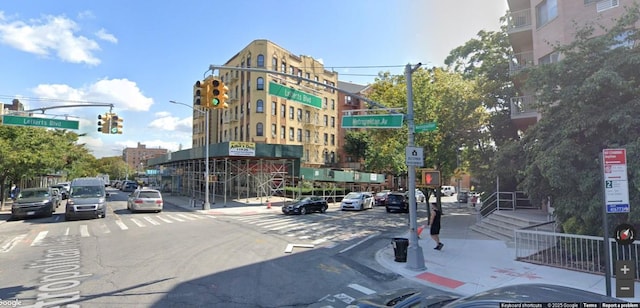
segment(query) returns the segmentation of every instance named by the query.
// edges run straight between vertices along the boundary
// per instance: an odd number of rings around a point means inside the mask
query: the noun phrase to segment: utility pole
[[[422,270],[426,269],[424,262],[424,254],[418,242],[417,227],[417,206],[415,194],[416,186],[416,167],[413,165],[408,165],[408,182],[410,230],[409,245],[407,252],[407,268],[413,270]],[[411,68],[411,64],[407,64],[405,70],[405,75],[407,91],[407,113],[408,135],[408,147],[414,147],[414,135],[415,131],[414,116],[413,94],[412,85],[412,73],[420,67],[422,63],[418,63],[415,67]]]

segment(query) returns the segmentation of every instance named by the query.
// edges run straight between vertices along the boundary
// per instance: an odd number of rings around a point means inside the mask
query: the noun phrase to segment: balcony
[[[512,57],[509,63],[509,72],[511,76],[515,75],[520,71],[526,68],[533,67],[534,65],[534,56],[532,51],[524,52],[512,55]]]
[[[513,12],[508,13],[507,18],[507,32],[510,34],[523,31],[528,31],[532,30],[532,20],[531,9],[524,9],[526,10],[521,10]]]
[[[511,114],[511,118],[517,128],[523,130],[527,127],[536,123],[540,119],[540,114],[537,110],[537,103],[536,99],[532,96],[520,96],[518,97],[512,97],[510,100]]]

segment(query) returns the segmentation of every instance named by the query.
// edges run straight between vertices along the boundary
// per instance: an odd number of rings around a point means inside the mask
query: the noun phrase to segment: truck
[[[110,182],[109,175],[107,174],[100,174],[96,177],[99,178],[103,180],[105,188],[106,186],[110,186]]]

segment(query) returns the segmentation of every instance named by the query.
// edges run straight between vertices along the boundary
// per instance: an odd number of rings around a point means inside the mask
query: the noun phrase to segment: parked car
[[[441,191],[441,193],[445,196],[453,196],[456,192],[456,190],[454,186],[442,186]]]
[[[304,215],[308,213],[317,212],[325,213],[328,208],[328,203],[324,198],[316,196],[304,196],[291,203],[286,204],[282,206],[282,212],[286,215],[293,214],[297,214]]]
[[[468,191],[459,191],[457,195],[457,199],[458,203],[468,203],[470,195]]]
[[[372,209],[373,207],[374,199],[372,194],[368,192],[351,192],[345,196],[341,202],[341,210],[357,210]]]
[[[125,181],[122,185],[120,189],[121,191],[126,192],[134,192],[137,188],[138,190],[138,185],[136,182],[130,181]]]
[[[386,200],[387,195],[392,191],[388,190],[384,190],[382,191],[377,193],[374,197],[375,206],[384,205]]]
[[[352,303],[353,307],[364,308],[392,307],[396,308],[413,307],[419,307],[434,308],[438,307],[455,308],[478,307],[500,307],[502,303],[549,303],[553,302],[562,303],[626,303],[625,301],[612,297],[574,288],[559,285],[543,284],[520,284],[496,288],[465,297],[457,297],[453,295],[441,294],[427,295],[417,289],[405,288],[378,293],[361,298]]]
[[[54,208],[58,208],[62,202],[62,195],[59,189],[57,188],[49,188],[52,198],[54,202]]]
[[[33,217],[40,216],[51,217],[55,211],[55,199],[51,194],[50,189],[45,187],[46,188],[28,188],[21,191],[12,205],[10,219],[16,219],[24,217]]]
[[[70,186],[68,183],[60,183],[49,186],[52,188],[56,188],[60,190],[61,195],[61,199],[64,200],[68,199]]]
[[[161,192],[159,190],[151,189],[140,189],[136,190],[129,195],[127,203],[127,207],[131,212],[150,211],[160,213],[163,209],[163,200]]]
[[[386,211],[389,212],[396,211],[408,213],[409,211],[409,202],[406,193],[396,192],[391,192],[387,197],[385,205]]]
[[[415,198],[416,202],[426,202],[426,197],[422,191],[420,189],[416,188],[415,191]],[[409,197],[409,191],[405,192],[405,197],[406,195],[408,201]]]

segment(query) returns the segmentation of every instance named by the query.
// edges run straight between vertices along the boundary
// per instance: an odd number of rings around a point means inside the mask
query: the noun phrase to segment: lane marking
[[[358,284],[349,284],[348,287],[358,291],[367,295],[371,295],[376,293],[376,291],[370,289],[365,287]]]
[[[183,214],[176,214],[176,215],[188,220],[194,220],[196,219],[187,216]]]
[[[56,222],[60,220],[61,215],[56,215],[54,221],[56,221]]]
[[[170,220],[162,217],[160,216],[158,216],[156,217],[166,223],[172,223],[174,222]]]
[[[80,231],[81,237],[89,237],[90,235],[88,230],[88,226],[86,225],[80,225]]]
[[[159,225],[161,224],[157,222],[150,217],[145,216],[144,219],[146,220],[153,225]]]
[[[146,225],[141,222],[140,223],[137,219],[131,218],[130,220],[139,227],[146,227]]]
[[[27,234],[24,234],[17,236],[1,247],[0,248],[0,252],[6,253],[7,252],[8,252],[20,242],[25,238],[27,237]]]
[[[40,243],[47,235],[49,231],[41,231],[35,238],[31,244],[30,246],[36,246],[40,245]]]
[[[111,232],[110,231],[106,224],[103,222],[102,221],[99,225],[100,230],[101,228],[102,233],[103,233],[107,234]]]
[[[315,245],[316,245],[324,242],[329,240],[331,238],[329,237],[324,237],[326,238],[321,238],[316,240],[311,243]]]
[[[126,230],[129,228],[120,220],[115,220],[116,225],[118,225],[119,226],[121,230]]]
[[[181,222],[185,221],[184,220],[177,217],[175,217],[171,215],[167,215],[168,217],[177,221]]]
[[[205,219],[205,217],[200,216],[202,215],[188,214],[183,214],[188,217],[193,217],[195,219]]]
[[[377,233],[371,234],[371,235],[356,243],[340,251],[339,253],[343,253],[354,248],[355,247],[376,236],[377,236],[379,232],[375,232]]]

